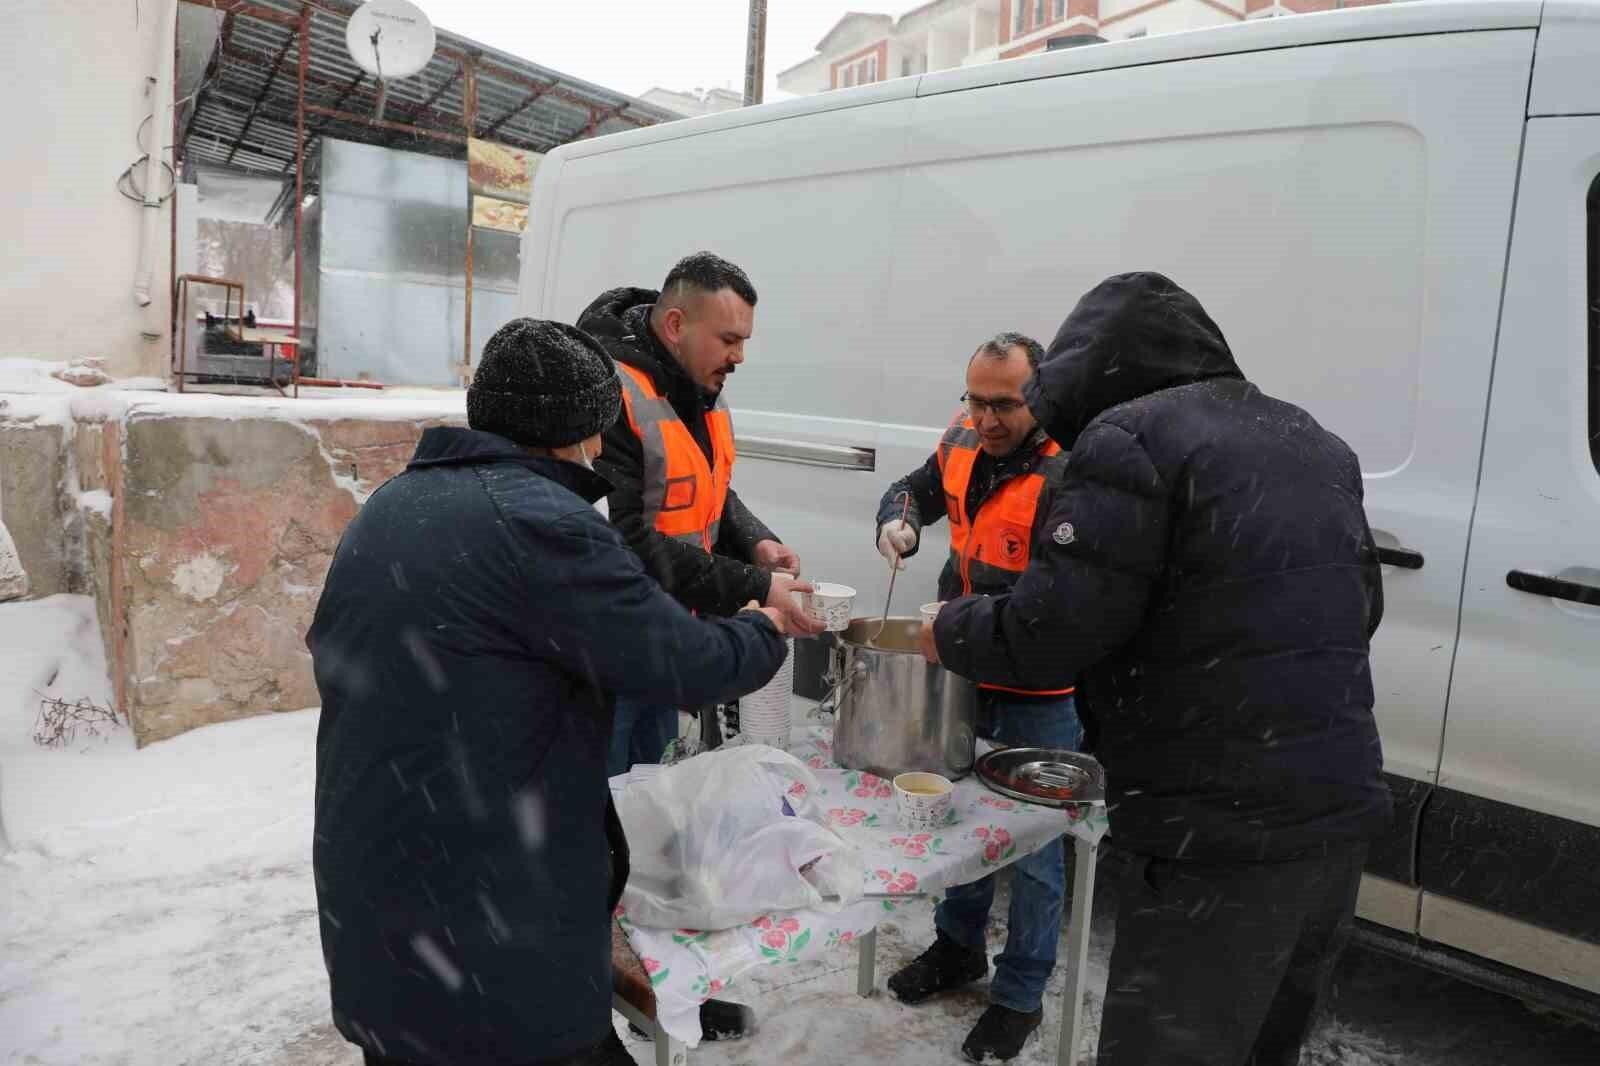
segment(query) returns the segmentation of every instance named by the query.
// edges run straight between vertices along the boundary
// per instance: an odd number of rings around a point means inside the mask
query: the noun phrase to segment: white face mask
[[[594,470],[593,462],[588,455],[584,443],[580,441],[578,445],[579,455],[579,464],[590,471]],[[592,504],[600,514],[609,521],[608,497],[602,496]]]

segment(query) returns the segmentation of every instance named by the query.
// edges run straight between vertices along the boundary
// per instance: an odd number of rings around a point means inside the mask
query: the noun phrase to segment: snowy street
[[[0,606],[0,800],[13,851],[0,860],[0,1061],[50,1066],[232,1063],[238,1066],[353,1066],[360,1058],[328,1022],[327,984],[320,956],[310,865],[315,710],[308,710],[207,727],[136,752],[125,730],[54,752],[31,741],[40,691],[65,698],[107,698],[91,602],[78,596]],[[1600,1061],[1600,1034],[1533,1013],[1519,1003],[1368,954],[1351,951],[1342,966],[1333,1011],[1303,1060],[1317,1066],[1476,1066],[1512,1062],[1529,1066],[1579,1066]],[[960,1061],[956,1048],[984,1004],[981,987],[919,1009],[854,996],[854,953],[841,952],[822,963],[762,969],[732,992],[757,1007],[761,1030],[744,1043],[702,1046],[691,1063],[923,1063]],[[879,980],[920,950],[931,931],[931,906],[924,901],[882,927]],[[1093,949],[1091,987],[1103,982],[1115,888],[1115,862],[1105,864]],[[1059,973],[1048,1000],[1045,1040],[1030,1043],[1019,1063],[1053,1063]],[[1082,1062],[1093,1061],[1099,991],[1088,1006]],[[624,1037],[639,1063],[653,1062],[649,1045]],[[997,951],[1005,928],[996,921],[990,936]]]

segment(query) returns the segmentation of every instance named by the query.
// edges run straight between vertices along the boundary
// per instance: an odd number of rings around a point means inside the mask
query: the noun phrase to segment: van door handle
[[[1402,547],[1381,547],[1377,547],[1377,553],[1380,563],[1410,570],[1421,570],[1424,565],[1424,557],[1420,552]]]
[[[1507,573],[1506,581],[1508,586],[1519,591],[1541,596],[1546,596],[1592,606],[1600,606],[1600,587],[1583,583],[1515,570]]]

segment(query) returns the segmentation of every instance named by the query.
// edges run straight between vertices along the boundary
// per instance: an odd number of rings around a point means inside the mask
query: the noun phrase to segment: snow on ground
[[[135,752],[126,731],[62,751],[40,749],[31,742],[39,690],[66,699],[109,697],[91,601],[80,596],[0,605],[0,806],[15,849],[0,858],[0,1062],[50,1066],[357,1066],[361,1058],[330,1026],[310,869],[316,710],[292,712],[210,727]],[[1510,1001],[1367,956],[1335,1003],[1334,1017],[1306,1049],[1305,1066],[1364,1066],[1595,1063],[1585,1034],[1551,1031]],[[760,1032],[745,1042],[703,1045],[689,1061],[710,1066],[774,1063],[904,1066],[959,1062],[958,1045],[985,1004],[982,986],[919,1008],[907,1008],[881,994],[867,1001],[856,997],[854,952],[843,951],[825,961],[759,970],[731,990],[759,1013]],[[931,938],[932,904],[922,903],[898,913],[880,934],[878,985]],[[1099,895],[1082,1056],[1093,1055],[1115,892],[1107,882]],[[1029,1043],[1020,1065],[1054,1063],[1060,974],[1051,983],[1043,1038]],[[623,1035],[638,1063],[654,1062],[650,1044]],[[1004,939],[1002,891],[991,936],[996,951]]]

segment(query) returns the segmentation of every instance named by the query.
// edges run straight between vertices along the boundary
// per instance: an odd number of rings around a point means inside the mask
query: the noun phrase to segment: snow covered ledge
[[[44,394],[0,393],[0,518],[9,528],[36,596],[79,591],[95,596],[116,700],[141,746],[213,722],[317,704],[304,637],[338,538],[368,494],[403,467],[424,427],[465,422],[462,392],[324,393],[295,400],[96,389]]]

